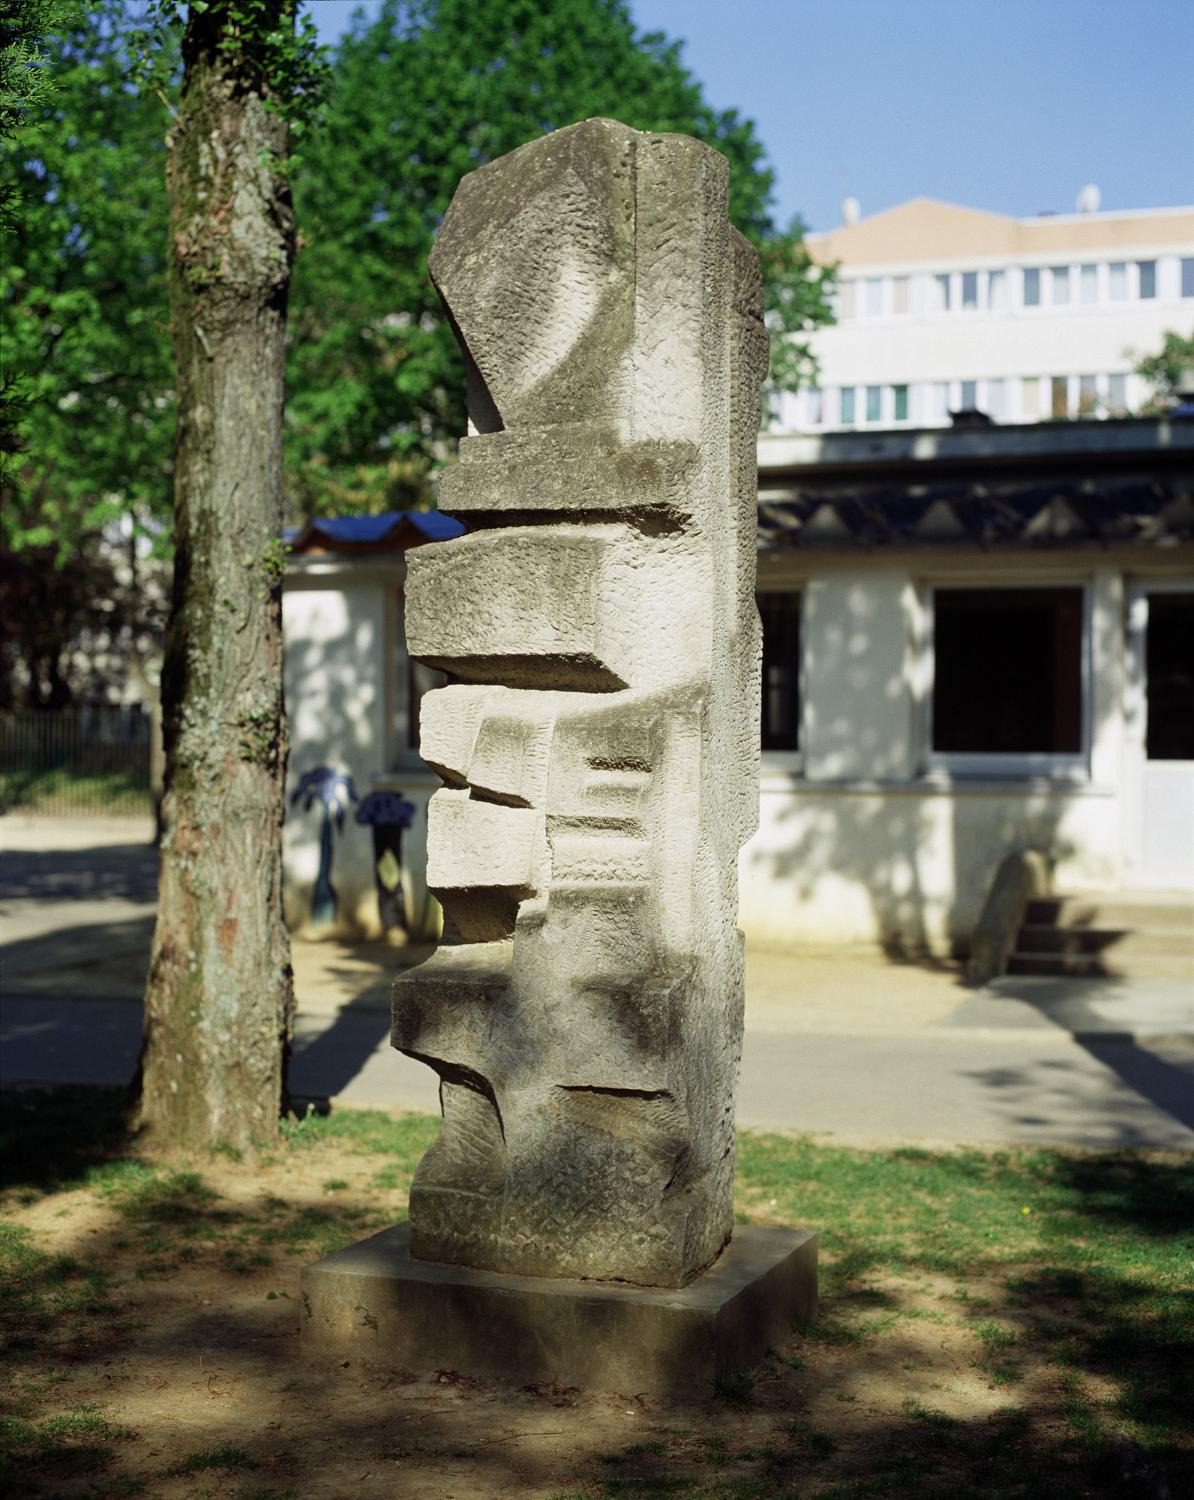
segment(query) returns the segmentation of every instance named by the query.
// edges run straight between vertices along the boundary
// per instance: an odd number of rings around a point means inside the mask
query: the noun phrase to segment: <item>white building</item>
[[[965,950],[1000,862],[1010,853],[1039,848],[1055,866],[1055,888],[1073,893],[1194,889],[1194,417],[761,438],[759,604],[765,632],[761,827],[741,855],[741,926],[754,940],[801,944],[874,943],[905,952]]]
[[[1055,866],[1055,886],[1071,892],[1194,889],[1194,417],[766,437],[760,439],[759,600],[765,644],[760,828],[740,857],[740,924],[753,942],[814,946],[859,943],[907,953],[964,951],[1001,860],[1028,847],[1042,850]],[[396,788],[417,807],[401,861],[406,913],[411,930],[433,930],[436,913],[424,890],[426,802],[441,781],[417,756],[417,700],[441,678],[406,659],[401,628],[406,549],[459,529],[435,514],[314,523],[297,539],[285,581],[286,693],[291,733],[290,786],[321,764],[352,775],[359,793]],[[332,873],[346,926],[378,928],[372,832],[347,817]],[[303,924],[318,868],[320,814],[290,807],[285,830],[288,920]]]
[[[816,332],[810,343],[820,365],[820,388],[781,400],[775,430],[810,431],[944,426],[954,411],[978,409],[1002,424],[1137,412],[1152,393],[1131,370],[1142,356],[1159,351],[1166,330],[1194,335],[1194,208],[1047,215],[1017,219],[920,198],[807,239],[816,261],[839,264],[838,324]]]

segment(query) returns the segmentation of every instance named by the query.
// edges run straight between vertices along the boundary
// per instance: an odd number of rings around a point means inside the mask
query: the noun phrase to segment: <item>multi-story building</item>
[[[772,430],[808,431],[945,426],[959,410],[979,410],[1000,424],[1137,413],[1153,392],[1132,369],[1142,356],[1159,351],[1166,330],[1194,334],[1194,207],[1116,212],[1092,211],[1017,219],[921,198],[861,219],[850,200],[844,207],[851,222],[807,240],[817,262],[839,264],[838,323],[816,333],[811,343],[820,365],[819,387],[781,400]],[[1080,201],[1093,208],[1098,193],[1086,188]]]

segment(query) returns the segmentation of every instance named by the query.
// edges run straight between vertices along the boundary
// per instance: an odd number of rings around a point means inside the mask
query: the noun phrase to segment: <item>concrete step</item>
[[[1140,930],[1097,926],[1060,926],[1026,923],[1019,931],[1016,948],[1020,954],[1039,953],[1101,954],[1112,959],[1124,959],[1141,955],[1165,955],[1194,958],[1194,932],[1176,928],[1147,928]]]
[[[1194,898],[1187,893],[1114,892],[1103,894],[1059,895],[1031,900],[1026,909],[1024,924],[1034,926],[1055,925],[1117,930],[1172,932],[1194,935]]]
[[[1010,956],[1007,970],[1008,974],[1064,977],[1151,978],[1182,979],[1194,984],[1194,956],[1180,953],[1133,953],[1120,958],[1112,950],[1101,952],[1059,952],[1017,951]]]
[[[1105,960],[1095,954],[1065,953],[1015,952],[1008,959],[1007,974],[1061,977],[1110,977],[1112,973]]]

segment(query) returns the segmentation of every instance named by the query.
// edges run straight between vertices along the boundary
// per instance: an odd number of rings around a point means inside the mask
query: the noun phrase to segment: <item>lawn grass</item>
[[[600,1442],[580,1424],[571,1450],[553,1472],[557,1500],[676,1494],[698,1500],[847,1500],[869,1496],[1154,1496],[1194,1492],[1194,1169],[1188,1159],[1160,1154],[839,1148],[788,1136],[741,1133],[736,1206],[738,1221],[815,1226],[822,1233],[821,1308],[817,1322],[695,1409],[648,1412],[631,1442]],[[284,1309],[296,1303],[298,1266],[399,1217],[412,1171],[439,1128],[430,1118],[352,1111],[287,1123],[281,1143],[250,1165],[217,1152],[170,1168],[141,1160],[122,1126],[122,1100],[114,1091],[70,1089],[3,1095],[0,1132],[5,1218],[0,1225],[0,1331],[10,1371],[4,1402],[5,1491],[16,1495],[306,1494],[302,1478],[279,1466],[273,1441],[184,1441],[147,1459],[142,1430],[119,1403],[79,1400],[77,1372],[117,1353],[135,1369],[156,1295],[185,1310],[192,1282]],[[69,1210],[101,1225],[104,1251],[52,1248],[45,1226]],[[388,1463],[458,1462],[457,1448],[434,1449],[418,1431],[378,1448]],[[508,1440],[471,1431],[460,1453]],[[417,1485],[377,1493],[436,1494]],[[550,1409],[575,1403],[555,1395]]]
[[[14,811],[23,813],[69,816],[93,814],[106,816],[147,815],[153,809],[147,771],[76,772],[62,769],[0,771],[0,812]]]

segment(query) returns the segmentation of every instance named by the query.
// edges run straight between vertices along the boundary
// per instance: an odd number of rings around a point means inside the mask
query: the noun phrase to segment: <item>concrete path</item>
[[[761,950],[748,954],[747,1017],[739,1116],[746,1125],[822,1132],[849,1142],[908,1141],[1194,1148],[1194,991],[1184,981],[1005,979],[980,993],[964,989],[951,967],[895,964],[870,954],[791,954]],[[0,937],[4,944],[0,1076],[5,1085],[26,1081],[126,1082],[134,1069],[140,1036],[140,1002],[154,914],[155,858],[141,831],[122,823],[71,825],[0,818]],[[394,971],[422,954],[385,943],[359,945],[330,942],[293,945],[299,1010],[292,1078],[295,1095],[356,1105],[435,1110],[435,1080],[429,1071],[388,1048],[388,993]]]

